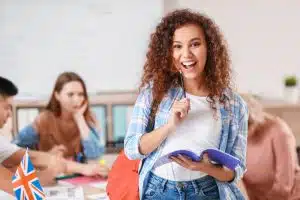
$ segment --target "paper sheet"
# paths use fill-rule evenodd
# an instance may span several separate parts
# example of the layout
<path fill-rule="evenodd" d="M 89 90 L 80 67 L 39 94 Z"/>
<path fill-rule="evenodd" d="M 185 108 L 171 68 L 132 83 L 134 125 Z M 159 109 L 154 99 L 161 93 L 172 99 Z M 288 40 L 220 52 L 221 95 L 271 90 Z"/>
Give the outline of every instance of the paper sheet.
<path fill-rule="evenodd" d="M 55 186 L 53 187 L 44 187 L 43 189 L 47 200 L 84 200 L 84 194 L 83 189 L 82 187 L 74 186 L 69 187 L 63 186 L 64 187 L 59 186 Z"/>
<path fill-rule="evenodd" d="M 109 200 L 109 196 L 108 198 L 107 194 L 96 194 L 92 195 L 89 195 L 87 198 L 90 200 Z"/>

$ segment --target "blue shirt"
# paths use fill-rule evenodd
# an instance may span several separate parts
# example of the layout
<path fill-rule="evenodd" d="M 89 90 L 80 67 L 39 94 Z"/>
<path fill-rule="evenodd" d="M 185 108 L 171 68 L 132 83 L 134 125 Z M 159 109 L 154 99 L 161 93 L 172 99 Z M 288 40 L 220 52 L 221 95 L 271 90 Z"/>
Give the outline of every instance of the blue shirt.
<path fill-rule="evenodd" d="M 81 140 L 81 143 L 83 148 L 83 152 L 87 159 L 97 159 L 102 155 L 104 151 L 104 147 L 101 145 L 100 140 L 99 134 L 95 129 L 90 127 L 90 130 L 89 135 L 87 139 Z M 39 142 L 39 136 L 38 134 L 31 124 L 22 129 L 13 141 L 13 143 L 21 147 L 33 149 L 36 147 Z"/>
<path fill-rule="evenodd" d="M 244 198 L 241 192 L 238 188 L 236 184 L 241 178 L 245 171 L 246 167 L 246 153 L 248 124 L 248 110 L 246 104 L 239 95 L 228 89 L 223 92 L 223 97 L 229 99 L 229 106 L 226 107 L 222 104 L 220 104 L 220 109 L 222 122 L 221 135 L 219 146 L 219 149 L 236 157 L 241 161 L 235 170 L 235 177 L 233 181 L 229 182 L 223 182 L 216 180 L 221 200 L 242 200 Z M 151 131 L 148 126 L 150 111 L 151 113 L 152 91 L 151 86 L 149 86 L 142 90 L 138 97 L 133 110 L 132 116 L 124 142 L 125 147 L 124 148 L 126 156 L 131 160 L 140 159 L 144 161 L 139 173 L 139 185 L 140 199 L 142 199 L 143 192 L 147 185 L 149 174 L 154 164 L 161 154 L 164 144 L 164 142 L 154 151 L 147 155 L 142 155 L 139 151 L 139 142 L 142 135 Z M 171 88 L 161 102 L 157 111 L 155 119 L 154 129 L 161 127 L 167 123 L 172 105 L 175 99 L 180 100 L 183 96 L 183 90 L 180 88 Z"/>

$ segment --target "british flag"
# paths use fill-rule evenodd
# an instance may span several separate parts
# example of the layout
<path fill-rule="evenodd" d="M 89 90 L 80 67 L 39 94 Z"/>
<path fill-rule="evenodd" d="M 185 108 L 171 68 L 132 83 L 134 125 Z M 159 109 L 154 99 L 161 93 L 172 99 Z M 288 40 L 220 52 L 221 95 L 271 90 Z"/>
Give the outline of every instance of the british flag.
<path fill-rule="evenodd" d="M 27 151 L 26 151 L 20 164 L 17 170 L 12 179 L 12 182 L 14 190 L 15 195 L 17 200 L 43 200 L 45 199 L 45 195 L 39 181 L 34 168 Z"/>

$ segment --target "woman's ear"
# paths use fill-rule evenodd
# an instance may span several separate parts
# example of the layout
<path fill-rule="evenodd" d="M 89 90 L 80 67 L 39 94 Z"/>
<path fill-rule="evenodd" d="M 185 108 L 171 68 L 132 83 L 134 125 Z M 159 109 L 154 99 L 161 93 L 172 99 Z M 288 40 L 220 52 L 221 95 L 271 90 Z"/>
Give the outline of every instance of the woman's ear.
<path fill-rule="evenodd" d="M 54 96 L 57 101 L 60 101 L 60 97 L 58 92 L 54 92 Z"/>
<path fill-rule="evenodd" d="M 176 63 L 172 57 L 171 62 L 171 72 L 175 72 L 175 73 L 180 71 L 180 69 L 178 66 L 177 67 L 175 63 Z"/>

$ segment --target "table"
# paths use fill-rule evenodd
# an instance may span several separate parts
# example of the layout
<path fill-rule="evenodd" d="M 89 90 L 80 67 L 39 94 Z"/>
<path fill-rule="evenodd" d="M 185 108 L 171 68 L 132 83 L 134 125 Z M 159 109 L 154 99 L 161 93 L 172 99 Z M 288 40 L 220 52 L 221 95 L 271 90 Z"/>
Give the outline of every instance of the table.
<path fill-rule="evenodd" d="M 84 194 L 84 199 L 87 200 L 92 199 L 88 197 L 91 195 L 101 195 L 106 196 L 106 190 L 105 192 L 106 183 L 107 183 L 106 181 L 102 181 L 96 182 L 79 184 L 73 185 L 70 183 L 63 181 L 59 181 L 58 183 L 52 186 L 48 187 L 44 187 L 44 190 L 45 192 L 50 189 L 56 193 L 59 189 L 57 189 L 57 187 L 61 189 L 62 189 L 65 187 L 82 187 Z M 56 198 L 54 197 L 50 198 L 52 199 Z M 107 199 L 109 198 L 104 198 Z"/>

